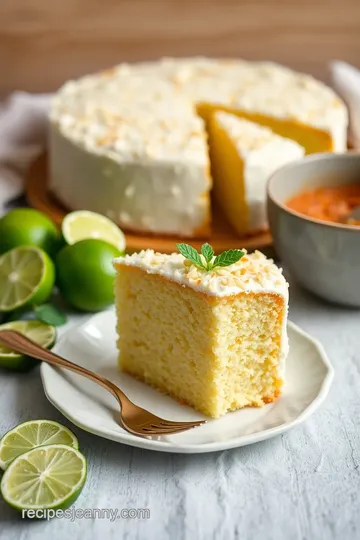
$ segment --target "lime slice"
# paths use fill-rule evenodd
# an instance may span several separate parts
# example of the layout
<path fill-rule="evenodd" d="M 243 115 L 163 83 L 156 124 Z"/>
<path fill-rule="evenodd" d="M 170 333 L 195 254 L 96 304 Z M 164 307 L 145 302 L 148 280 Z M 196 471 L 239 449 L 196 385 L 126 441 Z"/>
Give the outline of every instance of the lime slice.
<path fill-rule="evenodd" d="M 5 470 L 14 459 L 34 448 L 45 445 L 56 444 L 66 445 L 78 449 L 78 441 L 74 434 L 66 427 L 54 421 L 48 420 L 31 420 L 18 425 L 4 435 L 0 441 L 0 467 Z"/>
<path fill-rule="evenodd" d="M 56 338 L 56 331 L 54 327 L 39 321 L 27 321 L 15 321 L 0 325 L 0 331 L 6 329 L 18 331 L 45 348 L 50 348 L 54 345 Z M 37 364 L 37 361 L 27 356 L 14 352 L 0 342 L 0 368 L 3 368 L 14 371 L 25 371 Z"/>
<path fill-rule="evenodd" d="M 120 252 L 124 252 L 126 247 L 126 241 L 123 232 L 118 228 L 116 224 L 106 217 L 102 215 L 93 212 L 80 210 L 68 214 L 64 219 L 62 223 L 62 234 L 67 244 L 71 245 L 81 240 L 88 239 L 97 239 L 105 241 L 115 246 Z"/>
<path fill-rule="evenodd" d="M 61 444 L 54 444 L 35 448 L 22 455 L 18 456 L 7 468 L 2 478 L 1 485 L 1 493 L 6 502 L 18 510 L 35 509 L 65 509 L 72 505 L 80 494 L 86 479 L 87 468 L 86 459 L 77 449 Z"/>
<path fill-rule="evenodd" d="M 42 250 L 38 248 L 29 246 L 20 246 L 9 251 L 0 257 L 0 311 L 8 312 L 27 305 L 41 304 L 49 297 L 52 291 L 55 279 L 55 272 L 53 263 L 47 254 Z"/>

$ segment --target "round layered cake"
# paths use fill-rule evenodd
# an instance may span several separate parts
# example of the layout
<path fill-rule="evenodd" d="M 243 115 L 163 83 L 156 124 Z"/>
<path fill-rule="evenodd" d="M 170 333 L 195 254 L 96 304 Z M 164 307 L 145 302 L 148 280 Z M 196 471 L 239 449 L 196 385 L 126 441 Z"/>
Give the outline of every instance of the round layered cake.
<path fill-rule="evenodd" d="M 226 174 L 212 167 L 212 156 L 230 153 L 226 137 L 217 135 L 217 130 L 211 129 L 214 115 L 225 112 L 249 121 L 249 138 L 253 137 L 254 123 L 269 128 L 276 136 L 293 141 L 301 150 L 289 152 L 289 158 L 271 162 L 285 162 L 304 153 L 345 150 L 348 118 L 345 106 L 332 90 L 311 77 L 272 63 L 252 63 L 240 60 L 216 60 L 204 58 L 164 59 L 154 62 L 121 65 L 109 70 L 66 83 L 53 98 L 50 115 L 50 186 L 53 193 L 69 210 L 86 209 L 107 215 L 125 229 L 142 233 L 164 234 L 189 237 L 204 237 L 209 234 L 211 223 L 211 191 L 214 184 L 234 184 L 234 174 L 229 181 Z M 243 209 L 252 203 L 247 198 L 246 180 L 241 172 L 237 194 Z M 251 209 L 243 214 L 241 229 L 250 233 L 258 228 L 256 221 L 245 221 Z M 241 125 L 241 136 L 248 153 L 246 124 Z M 280 153 L 292 145 L 277 145 Z M 224 190 L 215 188 L 214 193 L 220 197 Z M 220 201 L 226 212 L 227 202 Z M 261 193 L 256 204 L 266 195 Z M 239 151 L 240 164 L 244 160 Z M 268 171 L 264 162 L 265 176 Z"/>

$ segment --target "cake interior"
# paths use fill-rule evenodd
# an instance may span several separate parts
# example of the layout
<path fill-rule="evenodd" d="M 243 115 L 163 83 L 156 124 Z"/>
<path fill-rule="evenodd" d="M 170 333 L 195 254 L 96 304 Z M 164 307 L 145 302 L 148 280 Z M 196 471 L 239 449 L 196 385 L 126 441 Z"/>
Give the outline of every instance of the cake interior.
<path fill-rule="evenodd" d="M 308 154 L 322 152 L 330 152 L 334 150 L 332 140 L 329 133 L 315 127 L 306 125 L 299 122 L 294 119 L 292 120 L 282 119 L 249 112 L 230 107 L 215 105 L 206 103 L 202 103 L 197 106 L 197 113 L 202 117 L 209 130 L 209 124 L 214 113 L 221 111 L 230 113 L 270 128 L 273 132 L 285 138 L 291 139 L 305 148 L 305 153 Z"/>
<path fill-rule="evenodd" d="M 119 368 L 205 414 L 216 418 L 232 410 L 247 406 L 261 406 L 274 400 L 279 395 L 283 381 L 280 367 L 283 324 L 286 313 L 286 305 L 283 296 L 273 293 L 246 293 L 225 297 L 210 296 L 140 269 L 119 264 L 115 288 L 118 320 L 119 348 Z"/>
<path fill-rule="evenodd" d="M 244 163 L 236 148 L 228 135 L 216 118 L 214 114 L 208 123 L 209 148 L 212 176 L 214 180 L 214 192 L 216 200 L 219 201 L 228 220 L 240 236 L 245 235 L 249 232 L 249 210 L 246 200 L 244 173 Z"/>

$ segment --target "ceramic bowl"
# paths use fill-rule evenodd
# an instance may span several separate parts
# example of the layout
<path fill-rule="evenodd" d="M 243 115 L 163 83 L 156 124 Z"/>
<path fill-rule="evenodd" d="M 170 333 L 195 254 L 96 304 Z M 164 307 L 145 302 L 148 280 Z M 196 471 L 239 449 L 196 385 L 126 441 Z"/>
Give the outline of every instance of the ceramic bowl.
<path fill-rule="evenodd" d="M 306 289 L 329 301 L 350 306 L 360 307 L 360 227 L 323 222 L 300 214 L 287 208 L 285 203 L 292 197 L 301 192 L 318 188 L 318 187 L 360 183 L 360 154 L 351 152 L 344 154 L 314 154 L 279 169 L 270 178 L 268 184 L 268 211 L 270 227 L 276 251 L 284 265 Z"/>

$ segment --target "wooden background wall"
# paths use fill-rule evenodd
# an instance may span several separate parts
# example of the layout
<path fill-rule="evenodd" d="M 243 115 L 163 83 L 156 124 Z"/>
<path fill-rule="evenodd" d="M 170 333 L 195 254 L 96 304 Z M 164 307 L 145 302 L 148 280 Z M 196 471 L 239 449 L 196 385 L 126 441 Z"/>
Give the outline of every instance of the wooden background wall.
<path fill-rule="evenodd" d="M 31 91 L 53 90 L 66 79 L 125 60 L 130 61 L 155 58 L 165 55 L 191 55 L 238 56 L 250 59 L 266 59 L 275 60 L 326 79 L 328 61 L 333 58 L 341 58 L 360 66 L 360 0 L 0 0 L 0 93 L 4 94 L 13 89 L 25 89 Z"/>

